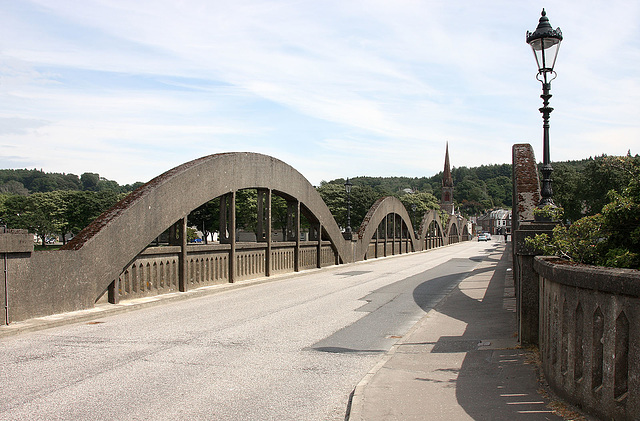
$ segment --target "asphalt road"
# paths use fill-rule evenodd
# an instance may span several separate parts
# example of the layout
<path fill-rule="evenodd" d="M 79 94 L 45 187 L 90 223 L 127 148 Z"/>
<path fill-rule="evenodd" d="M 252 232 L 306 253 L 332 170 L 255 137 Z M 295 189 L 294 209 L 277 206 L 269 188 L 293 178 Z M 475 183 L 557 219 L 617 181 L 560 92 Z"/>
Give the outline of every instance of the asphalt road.
<path fill-rule="evenodd" d="M 2 388 L 0 420 L 343 420 L 350 392 L 381 356 L 484 258 L 492 243 L 468 242 L 428 252 L 330 268 L 248 287 L 33 333 L 1 339 L 0 383 Z"/>

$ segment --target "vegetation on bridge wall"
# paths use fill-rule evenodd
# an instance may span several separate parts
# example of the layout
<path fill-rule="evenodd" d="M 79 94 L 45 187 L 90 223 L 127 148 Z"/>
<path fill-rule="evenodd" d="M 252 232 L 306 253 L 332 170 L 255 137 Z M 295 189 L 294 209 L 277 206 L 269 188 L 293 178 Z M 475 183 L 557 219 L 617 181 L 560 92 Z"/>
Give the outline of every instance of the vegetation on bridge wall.
<path fill-rule="evenodd" d="M 617 174 L 618 180 L 627 182 L 626 187 L 610 190 L 605 196 L 608 202 L 602 206 L 600 212 L 582 218 L 569 225 L 560 224 L 554 228 L 552 236 L 541 234 L 532 239 L 527 239 L 528 243 L 548 255 L 557 255 L 576 262 L 611 267 L 640 269 L 640 157 L 603 157 L 596 165 L 594 169 L 602 173 Z M 602 185 L 610 185 L 605 178 L 596 182 Z M 588 212 L 593 212 L 593 208 L 587 208 Z M 593 202 L 593 206 L 600 202 Z"/>

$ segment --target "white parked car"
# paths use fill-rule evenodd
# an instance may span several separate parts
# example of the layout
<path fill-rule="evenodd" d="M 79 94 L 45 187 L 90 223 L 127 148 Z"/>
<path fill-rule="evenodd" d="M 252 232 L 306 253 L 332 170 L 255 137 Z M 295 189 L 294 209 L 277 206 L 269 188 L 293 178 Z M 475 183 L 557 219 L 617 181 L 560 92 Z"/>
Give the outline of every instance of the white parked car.
<path fill-rule="evenodd" d="M 489 234 L 487 233 L 480 233 L 478 236 L 478 241 L 489 241 L 491 238 Z"/>

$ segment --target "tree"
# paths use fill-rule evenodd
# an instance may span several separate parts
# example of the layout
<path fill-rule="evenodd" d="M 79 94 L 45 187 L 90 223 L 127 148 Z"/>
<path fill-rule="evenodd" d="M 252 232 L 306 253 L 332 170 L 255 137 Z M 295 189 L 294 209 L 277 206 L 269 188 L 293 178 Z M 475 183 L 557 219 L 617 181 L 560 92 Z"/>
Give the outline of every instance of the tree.
<path fill-rule="evenodd" d="M 399 196 L 399 200 L 402 202 L 410 216 L 414 230 L 418 230 L 424 214 L 428 211 L 434 209 L 439 209 L 439 204 L 437 199 L 431 193 L 419 192 L 412 194 L 406 194 Z"/>
<path fill-rule="evenodd" d="M 346 228 L 347 211 L 346 207 L 347 203 L 345 189 L 343 183 L 339 184 L 335 182 L 320 184 L 322 185 L 316 189 L 334 217 L 338 224 Z"/>
<path fill-rule="evenodd" d="M 60 227 L 60 231 L 64 238 L 65 234 L 70 233 L 76 234 L 86 227 L 105 211 L 111 207 L 125 195 L 111 191 L 103 191 L 99 192 L 87 191 L 68 191 L 63 193 L 60 197 L 63 204 L 63 222 Z"/>
<path fill-rule="evenodd" d="M 202 230 L 205 240 L 206 245 L 208 242 L 208 233 L 214 232 L 219 230 L 219 217 L 220 209 L 219 205 L 220 201 L 219 199 L 214 199 L 205 203 L 192 211 L 188 217 L 188 224 Z"/>
<path fill-rule="evenodd" d="M 628 180 L 628 185 L 620 192 L 612 190 L 605 196 L 608 201 L 602 208 L 601 212 L 581 218 L 569 226 L 559 225 L 554 228 L 552 238 L 544 234 L 526 240 L 529 244 L 545 253 L 557 255 L 577 262 L 604 266 L 640 269 L 640 159 L 628 157 L 608 158 L 591 169 L 606 174 L 616 174 Z M 596 181 L 602 186 L 612 181 Z M 593 200 L 592 206 L 598 201 Z"/>
<path fill-rule="evenodd" d="M 472 202 L 476 202 L 481 205 L 483 212 L 493 207 L 493 202 L 487 191 L 487 187 L 484 181 L 468 176 L 455 186 L 454 195 L 456 202 L 460 203 L 465 199 Z"/>
<path fill-rule="evenodd" d="M 630 180 L 630 174 L 619 166 L 617 157 L 610 157 L 603 155 L 588 162 L 583 172 L 586 183 L 582 184 L 582 188 L 577 192 L 583 199 L 584 197 L 586 214 L 591 215 L 600 212 L 605 204 L 609 202 L 607 195 L 611 190 L 615 190 L 620 191 L 626 187 Z M 634 161 L 633 157 L 624 157 L 623 160 Z M 635 160 L 638 160 L 637 155 Z"/>
<path fill-rule="evenodd" d="M 565 163 L 554 163 L 553 199 L 555 204 L 564 209 L 564 216 L 567 220 L 572 222 L 581 218 L 583 214 L 584 201 L 580 194 L 581 186 L 585 185 L 587 181 L 584 177 L 576 168 L 576 166 Z"/>
<path fill-rule="evenodd" d="M 375 189 L 369 186 L 365 186 L 353 185 L 351 192 L 351 203 L 352 207 L 351 212 L 351 226 L 353 231 L 357 231 L 361 225 L 366 215 L 375 202 L 380 198 L 385 196 L 379 194 Z M 346 192 L 342 193 L 346 195 Z"/>
<path fill-rule="evenodd" d="M 25 213 L 21 215 L 28 230 L 34 233 L 42 239 L 42 245 L 46 247 L 46 236 L 60 232 L 63 224 L 64 212 L 63 201 L 61 197 L 61 192 L 57 191 L 53 192 L 35 193 L 27 198 Z"/>
<path fill-rule="evenodd" d="M 99 174 L 86 172 L 79 176 L 82 184 L 82 189 L 88 191 L 94 191 L 98 188 L 98 183 L 100 180 Z"/>
<path fill-rule="evenodd" d="M 29 194 L 29 191 L 24 186 L 21 182 L 14 180 L 10 180 L 0 186 L 0 193 L 6 193 L 20 195 L 25 196 Z"/>

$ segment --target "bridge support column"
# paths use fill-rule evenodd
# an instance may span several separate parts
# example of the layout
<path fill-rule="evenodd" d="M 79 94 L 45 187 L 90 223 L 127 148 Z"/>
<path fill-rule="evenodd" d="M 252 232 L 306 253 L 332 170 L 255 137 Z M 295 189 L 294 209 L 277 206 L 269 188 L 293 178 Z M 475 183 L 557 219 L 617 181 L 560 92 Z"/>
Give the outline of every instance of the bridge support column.
<path fill-rule="evenodd" d="M 387 253 L 388 244 L 388 216 L 387 214 L 384 218 L 384 240 L 383 247 L 384 245 L 383 256 L 387 258 L 388 252 Z"/>
<path fill-rule="evenodd" d="M 300 227 L 301 223 L 300 212 L 300 202 L 296 200 L 295 205 L 295 219 L 294 224 L 295 238 L 294 271 L 296 272 L 300 272 Z"/>
<path fill-rule="evenodd" d="M 177 226 L 181 250 L 179 256 L 179 283 L 178 287 L 180 292 L 184 292 L 188 291 L 189 275 L 188 271 L 187 240 L 187 218 L 186 216 L 180 220 L 176 224 Z"/>
<path fill-rule="evenodd" d="M 317 225 L 317 234 L 316 232 L 317 240 L 317 268 L 321 268 L 322 266 L 322 224 L 319 222 Z"/>
<path fill-rule="evenodd" d="M 228 243 L 230 246 L 228 262 L 228 271 L 229 277 L 228 281 L 231 283 L 235 282 L 236 278 L 236 196 L 236 192 L 234 191 L 221 196 L 220 207 L 220 226 L 221 242 Z"/>
<path fill-rule="evenodd" d="M 393 237 L 392 246 L 392 255 L 395 255 L 396 235 L 396 222 L 395 213 L 391 215 L 392 221 L 392 239 Z"/>
<path fill-rule="evenodd" d="M 378 258 L 378 249 L 379 231 L 379 225 L 376 229 L 374 236 L 375 240 L 374 254 L 374 258 Z"/>
<path fill-rule="evenodd" d="M 108 302 L 111 304 L 118 304 L 119 302 L 119 278 L 117 278 L 109 285 L 108 290 Z"/>

